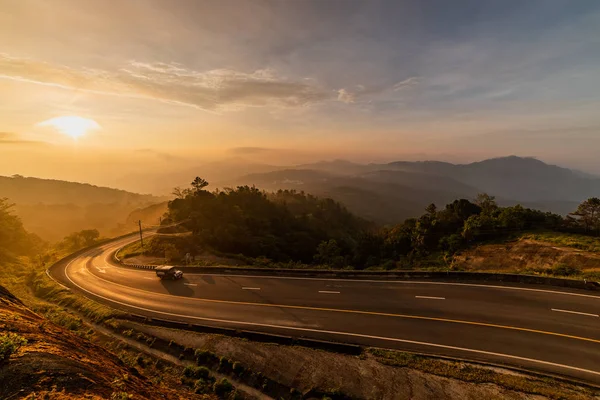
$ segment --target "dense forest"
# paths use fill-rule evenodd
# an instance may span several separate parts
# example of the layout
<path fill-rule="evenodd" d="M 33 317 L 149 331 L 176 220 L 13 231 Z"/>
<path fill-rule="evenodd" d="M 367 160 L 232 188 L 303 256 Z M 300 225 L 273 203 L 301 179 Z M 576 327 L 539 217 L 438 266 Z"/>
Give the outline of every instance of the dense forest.
<path fill-rule="evenodd" d="M 197 178 L 190 189 L 176 192 L 177 198 L 168 203 L 168 217 L 163 223 L 184 221 L 183 225 L 193 232 L 193 245 L 210 247 L 221 252 L 233 254 L 242 254 L 249 257 L 265 257 L 271 260 L 280 262 L 297 261 L 308 263 L 312 262 L 320 242 L 335 240 L 348 253 L 355 246 L 361 232 L 368 228 L 369 224 L 348 212 L 344 207 L 330 199 L 321 199 L 301 193 L 282 191 L 270 195 L 253 187 L 243 186 L 237 188 L 211 192 L 203 189 L 207 186 L 207 181 Z"/>
<path fill-rule="evenodd" d="M 475 243 L 503 239 L 522 232 L 538 230 L 564 231 L 594 235 L 600 234 L 600 199 L 592 198 L 582 203 L 573 213 L 566 217 L 520 206 L 500 207 L 492 196 L 481 194 L 473 201 L 458 199 L 440 209 L 433 204 L 426 207 L 422 216 L 409 219 L 394 226 L 379 228 L 351 214 L 340 204 L 330 199 L 321 199 L 301 192 L 282 190 L 269 194 L 253 187 L 241 186 L 236 189 L 210 192 L 204 189 L 209 183 L 198 177 L 189 189 L 176 189 L 177 198 L 169 202 L 167 223 L 180 222 L 193 233 L 191 240 L 178 240 L 179 252 L 193 253 L 205 247 L 224 253 L 264 258 L 277 262 L 294 261 L 340 267 L 350 266 L 359 269 L 376 266 L 390 268 L 419 266 L 423 261 L 445 263 L 458 251 Z"/>

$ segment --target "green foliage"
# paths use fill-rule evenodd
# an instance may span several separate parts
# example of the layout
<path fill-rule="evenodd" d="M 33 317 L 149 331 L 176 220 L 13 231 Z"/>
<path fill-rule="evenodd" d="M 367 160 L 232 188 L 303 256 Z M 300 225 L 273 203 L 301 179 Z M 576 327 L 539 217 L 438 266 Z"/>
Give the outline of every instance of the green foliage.
<path fill-rule="evenodd" d="M 0 363 L 6 362 L 14 352 L 16 352 L 19 348 L 27 343 L 27 340 L 17 334 L 13 333 L 0 334 Z"/>
<path fill-rule="evenodd" d="M 344 267 L 345 259 L 342 255 L 342 250 L 334 239 L 330 239 L 329 241 L 323 241 L 318 245 L 316 253 L 314 257 L 314 261 L 320 264 L 326 265 L 335 268 L 339 268 Z"/>
<path fill-rule="evenodd" d="M 208 380 L 210 377 L 210 371 L 208 368 L 201 366 L 203 367 L 191 366 L 186 366 L 183 372 L 184 376 L 188 378 L 201 379 Z"/>
<path fill-rule="evenodd" d="M 194 234 L 186 238 L 155 239 L 151 243 L 152 251 L 176 261 L 184 253 L 193 253 L 204 246 L 226 254 L 238 254 L 252 264 L 270 266 L 286 263 L 313 263 L 332 268 L 379 269 L 410 268 L 436 265 L 447 267 L 454 255 L 472 244 L 506 239 L 525 232 L 540 231 L 565 231 L 591 234 L 600 233 L 600 200 L 593 198 L 583 202 L 572 216 L 566 219 L 558 215 L 521 206 L 499 207 L 493 197 L 482 192 L 474 202 L 460 198 L 439 209 L 434 203 L 427 206 L 420 218 L 411 218 L 398 225 L 377 230 L 352 215 L 336 202 L 293 191 L 279 191 L 270 195 L 248 186 L 212 192 L 204 190 L 208 183 L 197 177 L 190 190 L 178 191 L 179 197 L 169 203 L 169 220 L 182 221 Z"/>
<path fill-rule="evenodd" d="M 223 253 L 238 254 L 256 258 L 261 257 L 278 262 L 299 261 L 307 263 L 313 261 L 320 242 L 334 240 L 339 250 L 339 255 L 330 260 L 338 264 L 344 264 L 340 258 L 343 252 L 349 254 L 354 242 L 367 223 L 349 213 L 344 207 L 330 199 L 319 199 L 313 196 L 293 191 L 280 191 L 270 196 L 254 187 L 243 186 L 238 188 L 212 192 L 204 191 L 205 181 L 198 177 L 192 184 L 192 189 L 169 203 L 169 219 L 173 221 L 183 221 L 184 225 L 193 232 L 193 249 L 177 247 L 179 254 L 186 252 L 196 253 L 197 249 L 207 245 Z"/>
<path fill-rule="evenodd" d="M 65 237 L 58 245 L 59 248 L 71 252 L 77 251 L 77 250 L 94 245 L 99 240 L 100 234 L 97 229 L 89 229 L 85 230 L 82 230 L 78 232 L 75 232 Z"/>
<path fill-rule="evenodd" d="M 551 275 L 564 276 L 574 276 L 579 275 L 581 274 L 581 270 L 579 268 L 562 263 L 560 263 L 556 265 L 550 270 Z"/>
<path fill-rule="evenodd" d="M 226 358 L 227 357 L 221 357 L 219 361 L 219 365 L 218 370 L 221 372 L 229 373 L 232 369 L 233 364 L 231 360 Z"/>
<path fill-rule="evenodd" d="M 196 394 L 212 394 L 214 391 L 214 378 L 209 378 L 205 379 L 199 379 L 194 382 L 194 389 Z"/>
<path fill-rule="evenodd" d="M 233 386 L 226 378 L 222 378 L 222 379 L 214 383 L 213 390 L 216 395 L 222 398 L 229 394 L 229 393 L 233 391 L 234 387 Z"/>
<path fill-rule="evenodd" d="M 233 363 L 232 370 L 235 375 L 241 375 L 245 372 L 245 368 L 241 365 L 241 363 L 236 361 L 236 362 Z"/>
<path fill-rule="evenodd" d="M 586 233 L 590 232 L 600 236 L 600 198 L 593 197 L 595 198 L 590 198 L 580 204 L 575 212 L 570 215 L 577 217 L 577 223 L 584 231 Z"/>
<path fill-rule="evenodd" d="M 196 361 L 198 365 L 209 365 L 220 361 L 219 357 L 215 354 L 209 351 L 200 349 L 197 349 L 194 354 Z"/>

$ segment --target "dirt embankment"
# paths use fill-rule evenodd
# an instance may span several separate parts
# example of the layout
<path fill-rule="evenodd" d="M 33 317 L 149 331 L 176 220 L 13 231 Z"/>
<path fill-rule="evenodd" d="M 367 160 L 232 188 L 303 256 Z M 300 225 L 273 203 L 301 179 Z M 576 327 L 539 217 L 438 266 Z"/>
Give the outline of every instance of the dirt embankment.
<path fill-rule="evenodd" d="M 463 399 L 468 400 L 491 399 L 597 399 L 597 393 L 577 386 L 496 368 L 490 368 L 462 362 L 453 362 L 426 358 L 414 363 L 396 362 L 395 356 L 404 353 L 388 352 L 390 356 L 380 356 L 371 351 L 357 357 L 304 348 L 254 342 L 220 335 L 195 333 L 150 326 L 123 321 L 126 326 L 151 336 L 174 342 L 186 347 L 199 349 L 239 363 L 245 368 L 305 394 L 305 398 L 312 398 L 306 395 L 312 392 L 331 393 L 343 393 L 343 396 L 328 395 L 328 397 L 348 399 L 417 400 L 438 399 L 442 400 Z"/>
<path fill-rule="evenodd" d="M 29 309 L 0 285 L 0 348 L 4 357 L 0 357 L 0 398 L 5 399 L 35 398 L 52 399 L 180 399 L 187 398 L 170 389 L 156 386 L 149 380 L 139 374 L 137 370 L 126 366 L 119 358 L 87 340 L 52 323 Z"/>
<path fill-rule="evenodd" d="M 600 254 L 557 245 L 553 243 L 529 239 L 522 239 L 513 242 L 481 245 L 463 252 L 455 257 L 454 266 L 467 271 L 525 272 L 541 272 L 561 265 L 571 267 L 584 272 L 593 272 L 600 271 Z"/>

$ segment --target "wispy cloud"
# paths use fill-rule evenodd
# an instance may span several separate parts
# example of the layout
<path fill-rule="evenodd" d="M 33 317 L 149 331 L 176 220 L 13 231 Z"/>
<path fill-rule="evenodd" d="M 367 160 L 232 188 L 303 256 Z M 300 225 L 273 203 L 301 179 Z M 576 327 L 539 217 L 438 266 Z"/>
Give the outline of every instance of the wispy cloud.
<path fill-rule="evenodd" d="M 342 102 L 347 103 L 351 103 L 355 102 L 356 98 L 356 94 L 352 93 L 345 89 L 341 89 L 337 92 L 338 94 L 337 99 Z"/>
<path fill-rule="evenodd" d="M 85 68 L 74 68 L 0 54 L 0 78 L 108 95 L 145 98 L 191 106 L 206 110 L 216 111 L 256 106 L 303 107 L 334 98 L 331 91 L 303 81 L 296 81 L 280 76 L 272 69 L 260 69 L 249 73 L 226 69 L 215 69 L 207 71 L 198 71 L 189 69 L 177 64 L 131 62 L 116 71 L 107 71 Z"/>
<path fill-rule="evenodd" d="M 414 86 L 418 84 L 420 80 L 416 77 L 411 77 L 397 83 L 393 85 L 392 90 L 394 91 L 398 91 L 408 87 Z"/>
<path fill-rule="evenodd" d="M 233 154 L 240 155 L 254 155 L 266 153 L 274 151 L 277 151 L 274 149 L 263 147 L 236 147 L 228 150 L 228 152 Z"/>
<path fill-rule="evenodd" d="M 41 141 L 26 140 L 21 138 L 18 134 L 14 133 L 6 132 L 0 132 L 0 145 L 17 145 L 24 146 L 22 145 L 31 146 L 40 146 L 47 145 L 48 143 Z"/>
<path fill-rule="evenodd" d="M 169 153 L 163 152 L 148 148 L 143 148 L 145 149 L 139 149 L 135 150 L 137 153 L 151 155 L 151 156 L 155 156 L 165 161 L 178 161 L 182 159 L 181 157 L 176 156 Z"/>

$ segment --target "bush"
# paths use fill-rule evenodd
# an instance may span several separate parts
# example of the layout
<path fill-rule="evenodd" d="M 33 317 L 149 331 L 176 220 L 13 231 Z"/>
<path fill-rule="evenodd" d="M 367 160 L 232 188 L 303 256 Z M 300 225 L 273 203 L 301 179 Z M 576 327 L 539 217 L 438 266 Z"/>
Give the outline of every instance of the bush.
<path fill-rule="evenodd" d="M 227 379 L 223 378 L 219 381 L 215 383 L 213 387 L 214 393 L 218 396 L 223 397 L 230 393 L 230 392 L 234 389 L 232 384 L 231 384 Z"/>
<path fill-rule="evenodd" d="M 232 361 L 224 357 L 221 357 L 219 361 L 219 371 L 223 372 L 227 372 L 231 371 L 232 367 Z"/>
<path fill-rule="evenodd" d="M 15 352 L 23 345 L 27 343 L 26 339 L 17 334 L 11 333 L 0 335 L 0 362 L 6 362 L 14 352 Z"/>
<path fill-rule="evenodd" d="M 210 373 L 209 369 L 205 367 L 188 366 L 184 368 L 183 375 L 189 378 L 200 379 L 208 380 L 210 377 Z"/>
<path fill-rule="evenodd" d="M 205 365 L 210 364 L 219 360 L 219 358 L 213 353 L 209 351 L 198 349 L 197 349 L 194 354 L 198 365 Z"/>
<path fill-rule="evenodd" d="M 233 373 L 237 375 L 239 375 L 243 374 L 245 369 L 244 368 L 239 362 L 234 362 L 232 368 Z"/>
<path fill-rule="evenodd" d="M 209 379 L 198 379 L 194 384 L 194 389 L 196 394 L 209 394 L 213 393 L 213 380 Z"/>
<path fill-rule="evenodd" d="M 581 272 L 581 270 L 575 267 L 566 264 L 560 263 L 562 264 L 558 264 L 551 269 L 551 274 L 559 276 L 570 276 L 579 275 Z"/>

